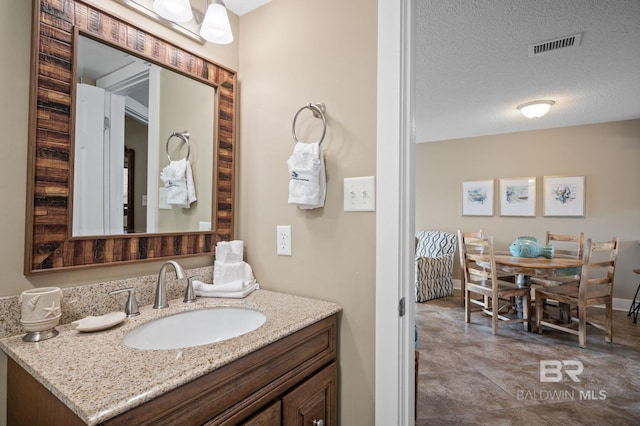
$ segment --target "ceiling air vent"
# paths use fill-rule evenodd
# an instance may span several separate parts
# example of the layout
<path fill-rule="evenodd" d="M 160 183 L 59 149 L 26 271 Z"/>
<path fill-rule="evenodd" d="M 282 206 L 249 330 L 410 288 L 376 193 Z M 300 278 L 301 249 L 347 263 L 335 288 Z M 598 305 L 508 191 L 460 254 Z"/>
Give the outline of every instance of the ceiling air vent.
<path fill-rule="evenodd" d="M 580 44 L 582 33 L 578 33 L 572 35 L 536 43 L 529 44 L 529 57 L 533 57 L 541 54 L 556 50 L 565 48 L 578 47 Z"/>

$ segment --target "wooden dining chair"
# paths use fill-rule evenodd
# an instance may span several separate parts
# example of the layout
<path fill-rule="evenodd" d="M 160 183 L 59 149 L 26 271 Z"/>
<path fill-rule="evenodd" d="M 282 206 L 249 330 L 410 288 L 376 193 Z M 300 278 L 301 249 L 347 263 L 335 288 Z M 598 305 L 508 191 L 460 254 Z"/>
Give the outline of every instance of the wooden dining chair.
<path fill-rule="evenodd" d="M 497 334 L 499 321 L 524 323 L 525 331 L 529 328 L 531 302 L 530 297 L 530 289 L 526 287 L 517 287 L 514 283 L 498 280 L 495 259 L 493 237 L 481 238 L 466 236 L 458 230 L 461 263 L 463 271 L 465 306 L 465 322 L 470 323 L 471 306 L 476 305 L 480 307 L 480 311 L 492 317 L 492 334 Z M 510 318 L 499 313 L 500 305 L 500 300 L 506 300 L 512 297 L 522 297 L 523 303 L 523 313 L 522 318 Z M 483 300 L 477 300 L 473 298 L 473 294 L 483 295 Z"/>
<path fill-rule="evenodd" d="M 463 242 L 464 237 L 472 238 L 476 238 L 480 239 L 483 238 L 483 230 L 479 228 L 479 231 L 475 232 L 474 231 L 468 232 L 463 232 L 460 230 L 457 231 L 458 239 L 458 245 L 460 246 Z M 464 273 L 465 265 L 462 256 L 460 256 L 460 262 L 461 270 L 463 274 L 461 278 L 461 303 L 463 307 L 465 303 L 465 284 Z"/>
<path fill-rule="evenodd" d="M 558 257 L 582 259 L 584 252 L 584 233 L 582 232 L 578 235 L 556 234 L 546 231 L 546 246 L 550 245 L 554 245 L 554 257 Z M 532 286 L 535 288 L 539 286 L 546 287 L 550 287 L 560 285 L 579 285 L 581 268 L 569 268 L 562 274 L 551 276 L 533 276 L 530 278 Z M 549 315 L 556 315 L 566 323 L 568 323 L 572 315 L 570 306 L 561 303 L 553 302 L 547 303 L 546 310 L 549 311 Z"/>
<path fill-rule="evenodd" d="M 594 242 L 589 238 L 586 244 L 584 263 L 581 269 L 580 281 L 578 286 L 566 285 L 537 289 L 535 305 L 536 317 L 536 325 L 538 333 L 542 333 L 542 325 L 578 336 L 580 347 L 586 347 L 586 325 L 591 325 L 606 332 L 605 342 L 611 342 L 613 325 L 612 316 L 612 296 L 616 262 L 619 244 L 619 239 L 615 236 L 612 241 L 600 242 Z M 546 321 L 543 317 L 543 306 L 547 300 L 554 300 L 577 308 L 577 317 L 572 317 L 569 324 L 561 324 L 550 321 Z M 605 305 L 605 325 L 587 320 L 587 308 L 595 305 Z"/>
<path fill-rule="evenodd" d="M 554 245 L 554 257 L 573 258 L 582 259 L 584 251 L 584 233 L 582 232 L 578 235 L 574 235 L 554 234 L 548 231 L 546 233 L 546 246 L 550 245 Z M 574 270 L 571 268 L 566 271 L 566 275 L 548 276 L 537 276 L 531 277 L 532 284 L 540 285 L 546 287 L 573 283 L 577 285 L 580 279 L 580 270 Z"/>

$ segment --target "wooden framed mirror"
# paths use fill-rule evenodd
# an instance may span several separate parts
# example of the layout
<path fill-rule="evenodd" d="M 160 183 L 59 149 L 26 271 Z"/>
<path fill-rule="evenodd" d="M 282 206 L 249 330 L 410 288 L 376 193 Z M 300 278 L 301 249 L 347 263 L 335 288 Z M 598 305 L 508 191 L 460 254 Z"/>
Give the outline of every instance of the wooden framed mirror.
<path fill-rule="evenodd" d="M 234 198 L 236 73 L 182 49 L 81 1 L 75 0 L 34 0 L 32 74 L 30 107 L 25 255 L 25 274 L 30 274 L 198 255 L 213 254 L 217 241 L 233 239 Z M 75 48 L 79 33 L 118 48 L 138 57 L 213 87 L 215 91 L 214 121 L 213 180 L 211 231 L 200 231 L 172 233 L 148 233 L 73 237 L 71 232 L 73 199 L 74 127 Z"/>

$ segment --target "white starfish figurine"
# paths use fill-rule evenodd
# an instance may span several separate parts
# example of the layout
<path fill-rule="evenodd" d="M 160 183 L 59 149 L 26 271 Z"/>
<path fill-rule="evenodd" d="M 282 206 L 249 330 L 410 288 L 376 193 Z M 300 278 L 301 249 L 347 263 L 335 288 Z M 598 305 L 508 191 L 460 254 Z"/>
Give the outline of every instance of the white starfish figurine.
<path fill-rule="evenodd" d="M 51 307 L 46 308 L 48 307 L 43 308 L 44 311 L 46 311 L 45 318 L 52 317 L 56 317 L 60 312 L 60 307 L 55 305 L 55 302 L 51 301 Z"/>

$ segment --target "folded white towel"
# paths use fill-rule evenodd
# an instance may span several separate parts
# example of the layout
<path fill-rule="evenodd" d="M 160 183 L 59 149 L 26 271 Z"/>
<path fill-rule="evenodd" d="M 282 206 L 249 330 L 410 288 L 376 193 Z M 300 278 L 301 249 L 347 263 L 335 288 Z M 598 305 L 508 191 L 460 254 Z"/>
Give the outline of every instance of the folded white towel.
<path fill-rule="evenodd" d="M 185 158 L 177 161 L 170 161 L 170 164 L 163 168 L 160 177 L 164 184 L 168 204 L 176 205 L 182 208 L 190 208 L 190 204 L 197 200 L 195 190 L 191 166 Z"/>
<path fill-rule="evenodd" d="M 288 204 L 297 204 L 300 209 L 310 209 L 323 207 L 326 195 L 326 173 L 322 149 L 319 142 L 311 143 L 303 143 L 299 142 L 295 145 L 293 153 L 287 162 L 288 166 L 290 179 L 289 184 L 289 193 Z"/>
<path fill-rule="evenodd" d="M 226 241 L 219 241 L 216 245 L 215 256 L 217 261 L 218 260 L 222 260 L 222 258 L 226 257 L 227 254 L 232 253 L 231 246 L 230 242 Z"/>
<path fill-rule="evenodd" d="M 242 259 L 244 248 L 244 244 L 242 240 L 233 240 L 228 243 L 230 244 L 232 253 L 239 255 Z"/>
<path fill-rule="evenodd" d="M 252 292 L 260 288 L 258 283 L 254 280 L 232 282 L 224 285 L 218 284 L 208 284 L 201 281 L 195 280 L 192 283 L 196 296 L 205 297 L 237 298 L 244 298 Z"/>
<path fill-rule="evenodd" d="M 216 285 L 222 285 L 239 281 L 245 282 L 254 279 L 251 266 L 245 262 L 227 263 L 223 263 L 216 260 L 214 263 L 213 280 Z"/>
<path fill-rule="evenodd" d="M 216 260 L 221 263 L 235 263 L 243 261 L 244 242 L 240 240 L 234 240 L 229 242 L 225 241 L 221 241 L 217 243 L 215 252 Z"/>
<path fill-rule="evenodd" d="M 242 256 L 238 254 L 230 252 L 225 252 L 218 256 L 216 252 L 216 261 L 220 263 L 221 264 L 242 262 Z"/>

